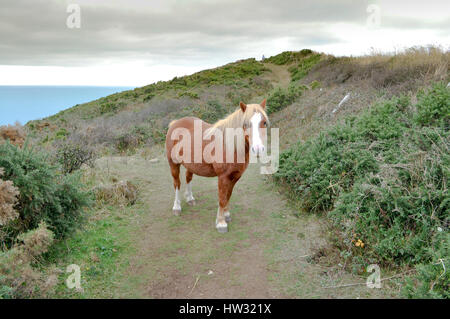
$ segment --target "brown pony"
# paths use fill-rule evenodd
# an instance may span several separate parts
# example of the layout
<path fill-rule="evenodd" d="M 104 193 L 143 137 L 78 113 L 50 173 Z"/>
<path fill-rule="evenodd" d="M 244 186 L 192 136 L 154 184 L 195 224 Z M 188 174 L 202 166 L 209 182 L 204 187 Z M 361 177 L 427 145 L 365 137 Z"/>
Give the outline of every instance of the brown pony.
<path fill-rule="evenodd" d="M 186 168 L 186 199 L 189 205 L 195 205 L 195 200 L 192 194 L 191 180 L 194 174 L 206 177 L 218 177 L 218 190 L 219 204 L 216 221 L 216 229 L 222 233 L 227 232 L 231 217 L 228 205 L 234 186 L 246 169 L 249 163 L 249 155 L 250 149 L 254 155 L 258 156 L 264 152 L 264 145 L 267 137 L 266 130 L 268 119 L 265 109 L 266 99 L 260 104 L 245 104 L 240 101 L 240 108 L 225 118 L 212 125 L 194 117 L 187 117 L 171 122 L 166 137 L 166 153 L 174 183 L 175 193 L 175 199 L 173 209 L 173 213 L 178 216 L 181 212 L 180 189 L 180 164 Z M 229 138 L 230 129 L 234 135 Z M 182 135 L 182 139 L 174 137 Z M 224 147 L 227 152 L 223 151 Z"/>

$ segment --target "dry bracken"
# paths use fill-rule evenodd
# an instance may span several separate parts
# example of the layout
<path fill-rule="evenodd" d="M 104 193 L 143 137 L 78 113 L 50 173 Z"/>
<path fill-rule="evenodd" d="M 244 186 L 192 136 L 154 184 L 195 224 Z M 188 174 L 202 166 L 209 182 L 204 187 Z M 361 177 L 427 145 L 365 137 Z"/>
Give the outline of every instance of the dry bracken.
<path fill-rule="evenodd" d="M 16 187 L 14 187 L 13 182 L 9 181 L 4 181 L 0 179 L 0 227 L 6 224 L 10 221 L 15 219 L 19 216 L 18 212 L 14 208 L 18 197 L 20 193 Z M 3 168 L 0 168 L 0 178 L 4 174 Z"/>
<path fill-rule="evenodd" d="M 2 139 L 4 141 L 9 140 L 11 144 L 21 147 L 23 146 L 25 139 L 25 135 L 24 131 L 22 127 L 19 123 L 14 124 L 16 125 L 12 125 L 0 126 L 0 143 L 2 143 Z"/>

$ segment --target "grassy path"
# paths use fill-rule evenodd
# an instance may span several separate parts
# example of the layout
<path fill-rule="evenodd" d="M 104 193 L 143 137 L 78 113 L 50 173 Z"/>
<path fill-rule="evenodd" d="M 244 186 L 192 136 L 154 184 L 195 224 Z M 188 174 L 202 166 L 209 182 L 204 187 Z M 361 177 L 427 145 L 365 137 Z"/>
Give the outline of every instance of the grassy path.
<path fill-rule="evenodd" d="M 270 183 L 266 182 L 256 165 L 251 165 L 243 177 L 236 185 L 231 201 L 232 221 L 227 234 L 219 234 L 215 229 L 214 224 L 217 207 L 217 179 L 194 176 L 193 189 L 197 204 L 194 208 L 182 203 L 182 214 L 178 217 L 172 215 L 173 193 L 171 177 L 163 155 L 158 155 L 159 162 L 151 163 L 140 156 L 128 157 L 104 158 L 98 162 L 94 177 L 125 179 L 133 181 L 140 188 L 139 201 L 131 207 L 107 207 L 93 213 L 86 228 L 59 246 L 55 255 L 65 255 L 59 266 L 76 262 L 81 267 L 83 292 L 68 291 L 64 284 L 59 284 L 58 297 L 153 298 L 350 298 L 381 297 L 392 290 L 367 289 L 365 285 L 334 289 L 322 288 L 346 283 L 365 282 L 363 278 L 353 276 L 341 270 L 340 265 L 318 266 L 310 256 L 326 243 L 320 218 L 310 215 L 298 215 Z"/>
<path fill-rule="evenodd" d="M 285 65 L 277 65 L 270 63 L 265 63 L 264 66 L 269 69 L 271 70 L 271 72 L 269 76 L 271 82 L 276 86 L 283 87 L 281 88 L 286 88 L 290 85 L 291 77 L 290 73 Z"/>

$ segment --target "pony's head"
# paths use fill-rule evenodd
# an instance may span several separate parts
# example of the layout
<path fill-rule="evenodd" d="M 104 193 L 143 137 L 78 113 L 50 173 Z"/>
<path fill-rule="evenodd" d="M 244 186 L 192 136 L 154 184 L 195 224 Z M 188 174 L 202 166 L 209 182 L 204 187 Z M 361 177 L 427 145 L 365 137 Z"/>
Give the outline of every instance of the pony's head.
<path fill-rule="evenodd" d="M 261 104 L 246 104 L 240 101 L 240 108 L 243 114 L 242 118 L 242 122 L 245 138 L 249 141 L 250 149 L 254 155 L 258 156 L 265 151 L 265 147 L 267 136 L 267 127 L 269 123 L 268 117 L 265 111 L 266 105 L 266 101 L 265 98 Z"/>
<path fill-rule="evenodd" d="M 245 139 L 253 153 L 258 156 L 264 152 L 265 148 L 264 146 L 267 138 L 266 128 L 270 122 L 265 111 L 266 105 L 266 99 L 260 104 L 246 104 L 240 101 L 240 108 L 225 118 L 217 122 L 209 129 L 205 133 L 206 138 L 209 138 L 218 129 L 224 132 L 226 128 L 237 128 L 243 130 Z M 236 142 L 232 144 L 236 147 Z M 225 138 L 225 142 L 227 145 L 227 141 Z"/>

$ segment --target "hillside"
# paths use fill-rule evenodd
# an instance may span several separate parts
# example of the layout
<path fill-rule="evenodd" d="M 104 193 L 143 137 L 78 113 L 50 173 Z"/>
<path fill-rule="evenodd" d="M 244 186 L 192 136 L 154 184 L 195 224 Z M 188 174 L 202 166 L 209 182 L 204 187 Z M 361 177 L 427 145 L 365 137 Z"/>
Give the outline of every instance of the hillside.
<path fill-rule="evenodd" d="M 251 103 L 268 96 L 270 104 L 284 110 L 273 115 L 272 120 L 281 130 L 282 148 L 319 131 L 323 122 L 327 125 L 343 115 L 354 114 L 376 101 L 403 93 L 414 92 L 434 81 L 447 80 L 450 55 L 437 48 L 416 48 L 397 55 L 377 55 L 351 58 L 345 57 L 338 58 L 306 50 L 295 52 L 285 52 L 260 62 L 253 59 L 243 60 L 213 69 L 115 94 L 84 104 L 75 106 L 46 119 L 27 123 L 30 133 L 42 146 L 48 147 L 65 139 L 77 143 L 88 141 L 91 146 L 101 147 L 107 152 L 121 152 L 143 145 L 152 145 L 162 141 L 169 121 L 179 117 L 193 115 L 210 122 L 214 122 L 235 108 L 241 100 Z M 330 114 L 348 92 L 352 96 L 336 114 Z M 289 86 L 292 90 L 284 92 L 279 90 Z"/>
<path fill-rule="evenodd" d="M 76 142 L 87 141 L 93 146 L 120 152 L 140 146 L 157 144 L 163 140 L 169 122 L 175 118 L 192 115 L 214 122 L 234 108 L 242 100 L 248 101 L 262 96 L 272 89 L 272 74 L 263 64 L 253 59 L 248 59 L 229 64 L 218 68 L 204 71 L 165 82 L 160 82 L 140 88 L 111 95 L 92 102 L 72 107 L 53 116 L 39 121 L 32 121 L 27 124 L 31 134 L 42 146 L 50 146 L 63 140 Z"/>
<path fill-rule="evenodd" d="M 40 289 L 20 290 L 7 276 L 0 280 L 0 296 L 43 295 L 67 298 L 112 297 L 187 298 L 246 297 L 325 298 L 448 297 L 448 274 L 441 276 L 441 263 L 448 263 L 448 237 L 449 107 L 450 53 L 437 48 L 412 48 L 396 55 L 376 54 L 360 57 L 337 57 L 307 50 L 280 53 L 263 61 L 242 60 L 217 68 L 119 93 L 68 109 L 48 118 L 27 123 L 25 127 L 0 128 L 1 136 L 19 147 L 0 143 L 0 166 L 5 167 L 0 183 L 6 190 L 7 218 L 14 221 L 7 227 L 0 226 L 0 234 L 11 243 L 22 237 L 23 246 L 10 245 L 0 256 L 0 274 L 12 264 L 26 284 L 30 279 L 26 275 L 33 269 L 33 284 Z M 239 102 L 259 102 L 267 97 L 271 126 L 280 129 L 281 166 L 278 174 L 268 178 L 257 173 L 257 166 L 252 166 L 237 185 L 232 200 L 233 222 L 229 233 L 219 237 L 212 226 L 217 200 L 215 179 L 194 177 L 193 184 L 197 205 L 191 208 L 183 202 L 184 213 L 178 218 L 171 215 L 172 187 L 162 145 L 169 121 L 192 114 L 212 123 L 235 109 Z M 81 266 L 83 290 L 67 290 L 63 269 L 72 262 Z M 367 267 L 371 262 L 382 266 L 383 289 L 366 288 Z M 24 269 L 14 263 L 14 255 L 23 251 L 31 252 L 33 260 L 44 253 L 39 268 L 27 260 Z M 30 238 L 45 242 L 35 252 L 27 247 Z M 33 206 L 32 192 L 39 192 L 40 206 Z M 35 279 L 52 275 L 53 285 Z M 23 217 L 22 207 L 27 207 L 27 219 Z M 34 155 L 32 148 L 45 154 Z M 60 207 L 67 207 L 67 215 Z"/>

